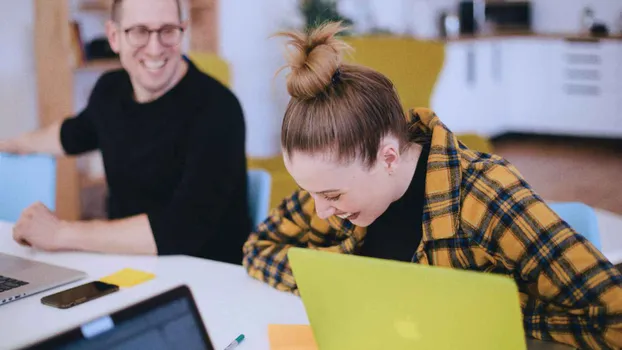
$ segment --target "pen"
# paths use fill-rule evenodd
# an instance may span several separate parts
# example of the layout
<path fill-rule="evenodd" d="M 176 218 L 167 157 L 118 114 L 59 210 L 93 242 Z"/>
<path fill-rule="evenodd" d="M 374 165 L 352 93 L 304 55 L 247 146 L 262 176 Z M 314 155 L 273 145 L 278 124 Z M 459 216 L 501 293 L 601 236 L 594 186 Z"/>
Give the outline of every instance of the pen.
<path fill-rule="evenodd" d="M 234 341 L 227 346 L 224 350 L 231 350 L 235 348 L 244 340 L 245 336 L 242 334 L 240 334 Z"/>

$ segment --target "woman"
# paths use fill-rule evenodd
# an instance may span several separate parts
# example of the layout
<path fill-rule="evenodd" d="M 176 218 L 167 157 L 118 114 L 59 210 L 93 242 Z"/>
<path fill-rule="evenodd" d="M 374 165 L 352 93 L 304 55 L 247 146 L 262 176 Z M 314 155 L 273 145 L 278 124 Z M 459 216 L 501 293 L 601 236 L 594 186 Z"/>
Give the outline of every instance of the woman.
<path fill-rule="evenodd" d="M 526 333 L 538 339 L 554 340 L 580 347 L 607 348 L 622 346 L 622 279 L 618 272 L 595 247 L 561 220 L 528 185 L 514 167 L 500 157 L 474 152 L 459 142 L 434 113 L 426 109 L 414 109 L 405 116 L 392 83 L 380 73 L 365 67 L 343 63 L 340 56 L 349 47 L 334 37 L 342 30 L 340 23 L 328 23 L 308 34 L 284 33 L 292 47 L 287 85 L 291 97 L 282 126 L 282 144 L 285 166 L 301 188 L 286 199 L 250 237 L 244 247 L 244 265 L 250 275 L 279 289 L 297 293 L 296 284 L 286 258 L 288 248 L 294 246 L 464 269 L 504 274 L 512 277 L 519 286 Z"/>

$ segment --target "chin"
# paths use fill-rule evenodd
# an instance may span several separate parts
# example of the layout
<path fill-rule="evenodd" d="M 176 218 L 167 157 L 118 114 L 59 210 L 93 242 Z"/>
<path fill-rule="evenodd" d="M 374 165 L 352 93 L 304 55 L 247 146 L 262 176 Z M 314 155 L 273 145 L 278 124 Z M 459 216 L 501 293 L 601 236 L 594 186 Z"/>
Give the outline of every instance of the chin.
<path fill-rule="evenodd" d="M 371 219 L 360 218 L 360 217 L 355 220 L 351 220 L 350 222 L 356 226 L 361 227 L 366 227 L 372 224 L 375 220 L 376 219 L 369 220 Z"/>

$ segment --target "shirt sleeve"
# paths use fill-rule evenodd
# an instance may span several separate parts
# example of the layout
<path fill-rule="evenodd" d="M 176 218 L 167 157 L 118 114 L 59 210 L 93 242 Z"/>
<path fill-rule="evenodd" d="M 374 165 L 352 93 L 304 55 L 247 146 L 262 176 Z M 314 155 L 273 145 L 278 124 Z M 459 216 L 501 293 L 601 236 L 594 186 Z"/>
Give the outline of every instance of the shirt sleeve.
<path fill-rule="evenodd" d="M 243 248 L 243 265 L 250 276 L 266 283 L 279 290 L 297 293 L 297 287 L 286 255 L 291 246 L 306 247 L 310 228 L 310 221 L 314 208 L 314 204 L 308 192 L 298 190 L 291 196 L 283 200 L 279 206 L 271 211 L 269 217 L 252 232 Z M 322 239 L 323 235 L 317 235 L 317 239 Z"/>
<path fill-rule="evenodd" d="M 65 153 L 68 155 L 76 155 L 94 150 L 98 148 L 97 134 L 92 120 L 91 120 L 89 107 L 88 106 L 76 116 L 64 120 L 61 126 L 60 133 L 60 141 Z"/>
<path fill-rule="evenodd" d="M 75 116 L 65 119 L 61 125 L 60 136 L 61 144 L 66 154 L 71 155 L 76 155 L 97 149 L 99 145 L 96 129 L 93 119 L 99 101 L 105 100 L 105 96 L 110 85 L 115 83 L 115 73 L 104 73 L 97 81 L 91 92 L 87 105 L 80 113 Z"/>
<path fill-rule="evenodd" d="M 512 166 L 496 165 L 485 171 L 472 189 L 467 205 L 471 208 L 482 207 L 479 223 L 484 223 L 479 230 L 481 235 L 478 239 L 498 264 L 512 271 L 521 293 L 525 332 L 533 338 L 560 342 L 581 348 L 622 348 L 622 279 L 618 270 L 585 238 L 576 232 L 553 211 L 529 186 Z"/>
<path fill-rule="evenodd" d="M 218 250 L 233 248 L 221 246 L 223 241 L 231 242 L 229 234 L 241 235 L 239 232 L 222 232 L 223 217 L 230 208 L 233 200 L 246 194 L 242 187 L 246 182 L 245 125 L 243 113 L 238 101 L 233 95 L 212 97 L 220 99 L 214 109 L 202 112 L 189 134 L 188 153 L 185 159 L 183 176 L 170 201 L 165 207 L 147 213 L 159 255 L 182 254 L 199 255 L 201 249 L 209 249 L 208 255 L 224 256 L 226 252 Z M 238 238 L 237 257 L 241 257 L 242 244 L 250 232 L 250 224 L 243 237 Z"/>

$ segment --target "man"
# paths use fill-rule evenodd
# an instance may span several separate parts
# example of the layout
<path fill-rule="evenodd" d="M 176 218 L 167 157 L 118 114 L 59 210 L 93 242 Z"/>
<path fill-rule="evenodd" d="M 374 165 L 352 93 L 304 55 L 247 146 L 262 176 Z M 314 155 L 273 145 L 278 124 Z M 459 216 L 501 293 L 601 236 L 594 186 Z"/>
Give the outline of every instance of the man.
<path fill-rule="evenodd" d="M 42 204 L 38 203 L 25 210 L 14 229 L 14 239 L 22 244 L 49 251 L 74 250 L 126 254 L 185 254 L 238 264 L 243 260 L 241 248 L 251 229 L 247 206 L 245 142 L 245 126 L 242 109 L 233 93 L 212 78 L 200 72 L 193 63 L 181 54 L 181 40 L 187 24 L 181 20 L 179 0 L 113 0 L 112 20 L 107 23 L 106 31 L 111 47 L 119 56 L 124 69 L 104 74 L 95 85 L 86 108 L 77 115 L 40 130 L 0 143 L 0 151 L 22 154 L 39 153 L 75 155 L 97 149 L 102 152 L 109 190 L 109 221 L 67 222 L 60 220 Z"/>

